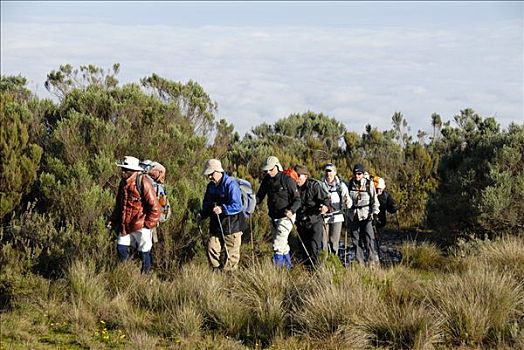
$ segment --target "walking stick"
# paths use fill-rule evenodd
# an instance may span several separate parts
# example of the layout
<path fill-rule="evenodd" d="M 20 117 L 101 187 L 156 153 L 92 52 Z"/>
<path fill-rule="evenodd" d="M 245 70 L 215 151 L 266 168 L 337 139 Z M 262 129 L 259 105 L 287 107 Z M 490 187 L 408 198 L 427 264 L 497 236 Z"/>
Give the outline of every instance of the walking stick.
<path fill-rule="evenodd" d="M 344 264 L 345 268 L 347 265 L 347 261 L 348 247 L 347 243 L 348 239 L 348 228 L 346 224 L 345 233 L 344 251 Z"/>
<path fill-rule="evenodd" d="M 377 255 L 379 259 L 379 263 L 382 262 L 380 251 L 380 235 L 377 227 L 374 221 L 372 221 L 372 225 L 375 237 L 375 243 L 377 251 Z"/>
<path fill-rule="evenodd" d="M 252 220 L 253 219 L 249 218 L 250 228 L 251 248 L 252 246 L 252 260 L 253 266 L 255 263 L 255 253 L 254 248 L 253 231 L 253 227 Z"/>
<path fill-rule="evenodd" d="M 301 243 L 304 250 L 305 251 L 308 258 L 311 263 L 312 266 L 316 269 L 316 268 L 315 264 L 314 264 L 312 259 L 302 239 L 301 238 L 299 233 L 297 231 L 297 233 L 299 240 Z"/>
<path fill-rule="evenodd" d="M 226 259 L 229 260 L 229 253 L 228 251 L 226 242 L 224 233 L 220 219 L 220 218 L 219 214 L 216 214 L 218 223 L 219 223 L 219 226 L 221 233 L 224 244 L 225 251 L 226 255 Z"/>

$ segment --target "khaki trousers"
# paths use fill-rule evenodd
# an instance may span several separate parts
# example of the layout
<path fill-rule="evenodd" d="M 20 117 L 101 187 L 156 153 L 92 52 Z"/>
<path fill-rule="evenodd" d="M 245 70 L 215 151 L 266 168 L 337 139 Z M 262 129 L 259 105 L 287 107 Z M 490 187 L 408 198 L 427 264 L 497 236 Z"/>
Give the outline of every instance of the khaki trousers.
<path fill-rule="evenodd" d="M 242 232 L 236 232 L 236 233 L 225 235 L 225 243 L 229 257 L 228 257 L 226 253 L 226 258 L 223 267 L 224 270 L 232 271 L 237 269 L 240 258 L 240 252 L 241 240 Z M 220 261 L 220 256 L 222 249 L 222 237 L 212 235 L 209 239 L 208 244 L 207 254 L 210 265 L 214 268 L 218 268 L 221 266 Z"/>

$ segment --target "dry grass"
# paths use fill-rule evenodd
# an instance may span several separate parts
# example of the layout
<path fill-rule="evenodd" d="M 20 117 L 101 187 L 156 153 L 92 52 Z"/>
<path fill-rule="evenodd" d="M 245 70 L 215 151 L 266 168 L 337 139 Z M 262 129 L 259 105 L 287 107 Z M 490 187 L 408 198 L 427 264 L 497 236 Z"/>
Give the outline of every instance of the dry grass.
<path fill-rule="evenodd" d="M 206 264 L 191 263 L 172 273 L 168 279 L 161 279 L 153 275 L 141 275 L 136 263 L 120 264 L 110 271 L 98 271 L 93 263 L 79 261 L 72 264 L 64 280 L 50 281 L 34 275 L 20 276 L 10 275 L 9 285 L 15 296 L 12 303 L 13 310 L 1 314 L 1 342 L 12 348 L 46 348 L 50 344 L 63 348 L 99 348 L 254 349 L 405 349 L 490 348 L 497 349 L 524 348 L 524 289 L 522 279 L 522 240 L 507 239 L 479 246 L 474 256 L 445 258 L 431 245 L 405 246 L 409 251 L 406 263 L 385 269 L 372 270 L 356 265 L 346 269 L 337 264 L 328 263 L 311 272 L 296 266 L 290 271 L 275 268 L 268 259 L 232 274 L 211 271 Z"/>
<path fill-rule="evenodd" d="M 524 239 L 513 237 L 506 237 L 482 246 L 479 249 L 478 260 L 485 265 L 495 269 L 502 273 L 510 273 L 524 285 Z"/>
<path fill-rule="evenodd" d="M 447 342 L 454 345 L 463 344 L 475 346 L 485 344 L 495 345 L 506 342 L 512 343 L 522 329 L 522 324 L 518 325 L 524 315 L 524 291 L 522 285 L 509 275 L 490 270 L 488 266 L 480 266 L 461 274 L 450 275 L 436 282 L 434 288 L 428 290 L 428 298 L 432 303 L 434 311 L 443 321 L 444 336 Z"/>
<path fill-rule="evenodd" d="M 401 248 L 402 256 L 402 264 L 405 266 L 416 269 L 428 271 L 434 271 L 442 269 L 446 262 L 439 248 L 433 244 L 425 242 L 417 245 L 414 241 L 410 243 L 404 243 Z"/>

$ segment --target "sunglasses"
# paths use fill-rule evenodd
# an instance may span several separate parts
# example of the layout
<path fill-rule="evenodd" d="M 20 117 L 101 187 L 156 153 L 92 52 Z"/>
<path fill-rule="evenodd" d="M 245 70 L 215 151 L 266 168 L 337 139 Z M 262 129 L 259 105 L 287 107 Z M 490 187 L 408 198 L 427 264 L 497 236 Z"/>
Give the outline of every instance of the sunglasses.
<path fill-rule="evenodd" d="M 363 173 L 361 172 L 356 172 L 353 174 L 358 175 L 363 175 Z"/>

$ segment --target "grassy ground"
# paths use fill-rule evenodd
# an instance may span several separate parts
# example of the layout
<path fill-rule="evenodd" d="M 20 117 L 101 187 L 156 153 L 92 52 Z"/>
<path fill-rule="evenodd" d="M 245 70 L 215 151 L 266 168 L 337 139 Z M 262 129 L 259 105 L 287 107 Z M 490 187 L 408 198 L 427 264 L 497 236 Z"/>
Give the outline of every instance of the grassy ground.
<path fill-rule="evenodd" d="M 185 349 L 403 349 L 524 349 L 524 240 L 514 238 L 462 247 L 445 256 L 432 243 L 406 244 L 402 247 L 403 260 L 401 264 L 385 268 L 370 269 L 355 265 L 343 268 L 337 259 L 328 259 L 317 271 L 309 272 L 298 266 L 290 271 L 275 269 L 268 258 L 232 274 L 212 272 L 204 263 L 189 264 L 169 276 L 140 276 L 137 262 L 122 264 L 111 270 L 97 269 L 92 262 L 78 260 L 70 266 L 65 277 L 57 280 L 49 280 L 34 274 L 21 275 L 8 266 L 2 269 L 1 289 L 4 309 L 1 313 L 0 349 L 145 349 L 162 348 Z"/>

